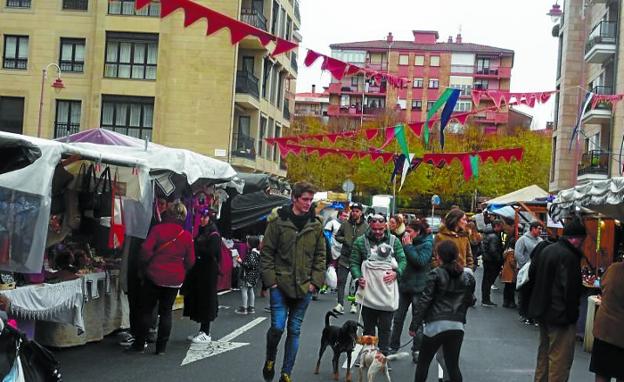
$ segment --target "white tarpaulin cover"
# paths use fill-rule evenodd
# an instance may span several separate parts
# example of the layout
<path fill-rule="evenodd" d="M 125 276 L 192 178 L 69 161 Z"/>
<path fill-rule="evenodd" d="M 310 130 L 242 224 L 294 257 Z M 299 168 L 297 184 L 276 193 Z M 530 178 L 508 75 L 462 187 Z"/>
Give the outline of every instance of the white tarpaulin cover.
<path fill-rule="evenodd" d="M 576 209 L 576 207 L 589 209 L 620 220 L 624 220 L 624 177 L 615 177 L 607 180 L 597 180 L 568 189 L 560 191 L 552 204 L 551 213 L 553 219 L 558 220 L 563 218 Z"/>
<path fill-rule="evenodd" d="M 52 180 L 55 168 L 63 154 L 78 154 L 87 159 L 100 160 L 104 163 L 112 163 L 137 168 L 140 187 L 140 200 L 124 199 L 127 235 L 145 238 L 151 217 L 151 207 L 153 200 L 153 190 L 149 174 L 150 170 L 166 170 L 185 175 L 189 185 L 200 179 L 228 182 L 236 175 L 235 170 L 227 163 L 182 149 L 173 149 L 150 143 L 145 151 L 145 142 L 137 140 L 137 147 L 125 147 L 85 143 L 67 143 L 42 139 L 9 133 L 0 132 L 0 147 L 23 146 L 35 148 L 41 154 L 33 163 L 25 167 L 0 174 L 0 269 L 24 273 L 38 273 L 42 268 L 43 258 L 50 216 Z"/>
<path fill-rule="evenodd" d="M 497 197 L 486 202 L 487 205 L 504 205 L 511 204 L 519 202 L 530 202 L 536 199 L 541 198 L 546 198 L 550 194 L 535 184 L 527 187 L 517 190 L 508 194 Z"/>

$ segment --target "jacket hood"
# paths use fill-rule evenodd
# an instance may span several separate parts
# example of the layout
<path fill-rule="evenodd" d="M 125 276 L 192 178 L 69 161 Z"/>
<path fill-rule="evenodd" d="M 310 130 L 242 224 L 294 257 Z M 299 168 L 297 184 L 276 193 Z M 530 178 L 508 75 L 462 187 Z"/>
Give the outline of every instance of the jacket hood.
<path fill-rule="evenodd" d="M 538 240 L 539 236 L 538 237 L 538 238 L 532 236 L 530 232 L 531 231 L 527 231 L 523 236 L 525 236 L 531 240 L 535 241 Z"/>
<path fill-rule="evenodd" d="M 292 211 L 292 204 L 289 204 L 282 207 L 279 207 L 275 210 L 276 218 L 281 218 L 282 220 L 286 220 L 289 218 Z M 307 219 L 311 222 L 315 221 L 316 217 L 315 210 L 312 206 L 307 214 L 305 215 L 307 215 L 309 219 Z"/>
<path fill-rule="evenodd" d="M 439 230 L 438 235 L 443 235 L 450 236 L 456 238 L 464 236 L 468 236 L 468 235 L 465 231 L 456 232 L 449 229 L 445 226 L 441 225 Z"/>

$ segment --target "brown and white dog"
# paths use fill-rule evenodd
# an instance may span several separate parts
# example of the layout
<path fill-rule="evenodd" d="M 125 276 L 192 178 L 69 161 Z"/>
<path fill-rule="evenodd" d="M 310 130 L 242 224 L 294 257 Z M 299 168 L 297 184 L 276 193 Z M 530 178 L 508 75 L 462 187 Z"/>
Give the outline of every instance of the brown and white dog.
<path fill-rule="evenodd" d="M 384 374 L 387 382 L 391 382 L 388 366 L 388 361 L 400 359 L 409 358 L 410 354 L 406 352 L 402 352 L 387 356 L 386 356 L 378 349 L 378 337 L 366 335 L 358 337 L 357 343 L 364 345 L 359 355 L 359 382 L 363 382 L 364 374 L 367 378 L 367 382 L 374 382 L 377 374 Z"/>

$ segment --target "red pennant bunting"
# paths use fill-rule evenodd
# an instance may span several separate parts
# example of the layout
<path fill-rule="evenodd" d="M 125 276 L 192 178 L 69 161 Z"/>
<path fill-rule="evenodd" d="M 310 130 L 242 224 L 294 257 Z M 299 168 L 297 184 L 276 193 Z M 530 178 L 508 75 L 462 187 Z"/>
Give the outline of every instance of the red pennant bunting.
<path fill-rule="evenodd" d="M 394 160 L 394 156 L 396 156 L 392 153 L 381 153 L 381 155 L 380 155 L 384 163 L 386 164 Z"/>
<path fill-rule="evenodd" d="M 171 0 L 167 1 L 161 2 L 161 6 L 160 17 L 164 18 L 175 11 L 180 8 L 184 8 L 185 3 L 183 3 L 183 0 Z M 146 1 L 147 4 L 151 1 Z M 137 7 L 139 2 L 137 0 Z M 185 13 L 186 15 L 186 11 L 185 9 Z"/>
<path fill-rule="evenodd" d="M 365 133 L 367 140 L 371 140 L 375 138 L 376 137 L 378 133 L 378 129 L 367 129 L 366 128 Z"/>
<path fill-rule="evenodd" d="M 352 65 L 348 65 L 347 69 L 346 70 L 345 75 L 350 76 L 355 74 L 361 71 L 361 68 L 357 67 L 359 66 Z"/>
<path fill-rule="evenodd" d="M 340 81 L 343 78 L 347 64 L 339 60 L 337 60 L 331 57 L 325 57 L 324 68 L 322 69 L 327 70 L 331 73 L 333 77 Z"/>
<path fill-rule="evenodd" d="M 340 153 L 348 159 L 351 160 L 355 157 L 357 153 L 355 151 L 349 150 L 340 150 Z"/>
<path fill-rule="evenodd" d="M 473 88 L 472 93 L 472 100 L 475 107 L 478 107 L 483 92 L 479 90 L 474 90 Z"/>
<path fill-rule="evenodd" d="M 424 124 L 423 122 L 414 122 L 416 123 L 412 123 L 408 124 L 408 126 L 416 136 L 420 137 L 422 133 L 422 131 Z"/>
<path fill-rule="evenodd" d="M 271 54 L 272 56 L 276 56 L 282 53 L 287 52 L 298 47 L 298 44 L 295 43 L 281 38 L 276 38 L 276 46 Z"/>
<path fill-rule="evenodd" d="M 485 93 L 492 99 L 497 108 L 500 108 L 501 104 L 502 96 L 500 92 L 495 90 L 490 90 Z"/>
<path fill-rule="evenodd" d="M 491 158 L 496 162 L 502 159 L 508 162 L 513 158 L 520 161 L 523 157 L 524 149 L 522 148 L 514 148 L 512 149 L 508 149 L 488 150 L 480 151 L 476 154 L 479 155 L 481 161 L 484 162 Z"/>
<path fill-rule="evenodd" d="M 554 92 L 542 92 L 540 96 L 540 102 L 542 103 L 546 103 L 550 98 L 553 93 Z"/>
<path fill-rule="evenodd" d="M 527 94 L 526 103 L 529 107 L 533 108 L 535 106 L 537 99 L 535 92 L 530 94 Z"/>
<path fill-rule="evenodd" d="M 327 148 L 319 148 L 318 151 L 319 157 L 322 157 L 331 153 L 332 151 L 331 149 Z"/>
<path fill-rule="evenodd" d="M 464 181 L 469 181 L 473 176 L 473 172 L 470 157 L 470 155 L 466 153 L 462 155 L 460 159 L 463 169 Z"/>
<path fill-rule="evenodd" d="M 232 28 L 232 20 L 228 17 L 217 12 L 213 11 L 209 9 L 205 9 L 205 15 L 208 20 L 208 24 L 206 34 L 208 36 L 226 27 Z M 186 7 L 184 12 L 187 12 Z"/>
<path fill-rule="evenodd" d="M 198 20 L 203 18 L 207 18 L 208 23 L 210 24 L 212 15 L 206 8 L 196 3 L 187 1 L 181 2 L 176 0 L 172 1 L 164 1 L 164 3 L 168 3 L 174 5 L 178 4 L 176 8 L 183 7 L 184 9 L 184 26 L 187 27 L 191 25 Z M 220 20 L 217 15 L 214 22 L 218 24 Z M 223 27 L 225 27 L 227 23 L 222 22 Z M 172 12 L 170 9 L 166 10 L 170 13 Z"/>
<path fill-rule="evenodd" d="M 335 143 L 337 139 L 340 134 L 339 134 L 333 133 L 335 134 L 326 134 L 325 136 L 330 142 Z"/>
<path fill-rule="evenodd" d="M 318 58 L 322 56 L 322 55 L 312 50 L 308 49 L 306 57 L 304 61 L 304 65 L 307 67 L 311 66 Z"/>
<path fill-rule="evenodd" d="M 465 125 L 468 117 L 472 114 L 470 113 L 461 113 L 463 114 L 452 115 L 452 118 L 456 119 L 460 124 Z"/>
<path fill-rule="evenodd" d="M 135 3 L 135 9 L 138 10 L 149 4 L 152 1 L 150 0 L 136 0 Z"/>
<path fill-rule="evenodd" d="M 395 136 L 395 132 L 394 127 L 388 127 L 386 128 L 385 129 L 385 141 L 380 148 L 381 149 L 385 148 L 387 146 L 393 141 Z"/>

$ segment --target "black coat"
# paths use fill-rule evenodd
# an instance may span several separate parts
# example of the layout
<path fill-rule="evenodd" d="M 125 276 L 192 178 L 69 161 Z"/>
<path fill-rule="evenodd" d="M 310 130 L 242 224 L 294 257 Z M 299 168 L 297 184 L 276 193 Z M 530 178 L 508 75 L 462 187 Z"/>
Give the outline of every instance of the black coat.
<path fill-rule="evenodd" d="M 184 308 L 183 315 L 188 317 L 197 322 L 204 323 L 212 321 L 217 317 L 218 309 L 217 280 L 218 280 L 221 249 L 221 238 L 215 226 L 211 224 L 205 227 L 200 227 L 198 236 L 195 241 L 195 249 L 196 261 L 193 267 L 187 275 L 183 286 L 181 292 L 184 296 Z"/>
<path fill-rule="evenodd" d="M 442 320 L 447 320 L 465 323 L 467 310 L 473 303 L 473 295 L 475 288 L 475 279 L 471 274 L 462 270 L 461 273 L 447 270 L 445 267 L 437 267 L 429 273 L 425 288 L 415 307 L 416 314 L 414 315 L 410 326 L 410 330 L 416 331 L 423 321 L 427 323 Z"/>
<path fill-rule="evenodd" d="M 494 263 L 502 265 L 503 261 L 503 251 L 504 249 L 501 234 L 496 232 L 491 232 L 485 237 L 484 244 L 483 261 L 488 262 Z"/>
<path fill-rule="evenodd" d="M 564 238 L 560 238 L 557 242 L 544 248 L 533 257 L 529 271 L 529 282 L 532 288 L 531 298 L 528 307 L 528 317 L 535 319 L 539 322 L 552 325 L 568 325 L 576 323 L 579 317 L 579 307 L 582 290 L 582 279 L 580 262 L 583 257 L 583 253 Z"/>

